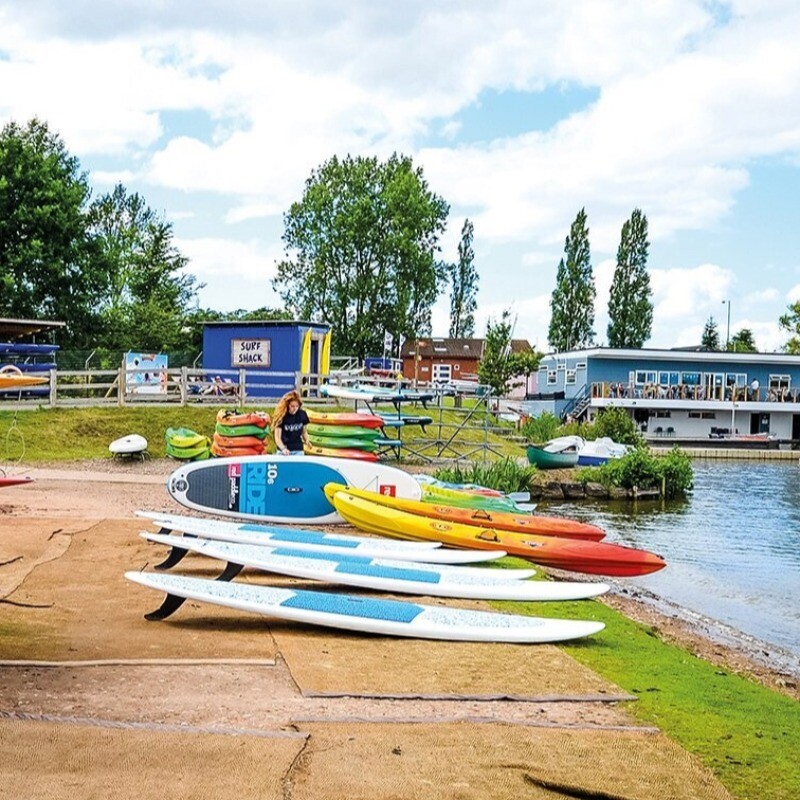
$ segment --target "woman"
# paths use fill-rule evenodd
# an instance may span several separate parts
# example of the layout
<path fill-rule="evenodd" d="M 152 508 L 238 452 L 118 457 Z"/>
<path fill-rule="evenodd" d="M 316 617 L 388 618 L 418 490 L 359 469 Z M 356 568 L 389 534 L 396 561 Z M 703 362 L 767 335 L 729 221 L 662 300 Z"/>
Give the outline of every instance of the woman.
<path fill-rule="evenodd" d="M 284 455 L 302 454 L 304 445 L 310 445 L 306 427 L 309 423 L 309 418 L 307 414 L 302 408 L 302 401 L 297 391 L 290 391 L 281 398 L 276 407 L 272 418 L 277 452 Z"/>

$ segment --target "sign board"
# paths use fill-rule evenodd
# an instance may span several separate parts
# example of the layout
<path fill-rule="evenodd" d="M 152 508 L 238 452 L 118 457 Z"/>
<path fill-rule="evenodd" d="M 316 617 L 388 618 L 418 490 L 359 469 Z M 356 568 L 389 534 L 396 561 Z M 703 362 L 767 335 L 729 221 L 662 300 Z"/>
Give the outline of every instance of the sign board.
<path fill-rule="evenodd" d="M 232 339 L 231 344 L 231 368 L 269 368 L 271 360 L 271 343 L 269 339 Z"/>
<path fill-rule="evenodd" d="M 164 354 L 129 352 L 125 354 L 126 383 L 127 391 L 134 394 L 167 394 L 167 378 L 168 356 Z"/>

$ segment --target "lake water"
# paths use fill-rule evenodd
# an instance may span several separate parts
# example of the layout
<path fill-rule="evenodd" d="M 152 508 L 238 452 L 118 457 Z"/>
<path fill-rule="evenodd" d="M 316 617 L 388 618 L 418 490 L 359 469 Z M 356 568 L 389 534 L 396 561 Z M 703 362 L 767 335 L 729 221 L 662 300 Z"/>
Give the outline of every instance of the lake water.
<path fill-rule="evenodd" d="M 695 487 L 688 500 L 627 503 L 561 503 L 550 506 L 550 513 L 594 522 L 606 530 L 608 540 L 657 552 L 667 559 L 668 567 L 657 573 L 639 578 L 620 580 L 620 584 L 639 587 L 696 614 L 715 620 L 738 631 L 788 653 L 788 663 L 800 663 L 800 466 L 794 462 L 726 461 L 694 461 Z M 540 512 L 548 513 L 545 504 L 540 504 Z"/>

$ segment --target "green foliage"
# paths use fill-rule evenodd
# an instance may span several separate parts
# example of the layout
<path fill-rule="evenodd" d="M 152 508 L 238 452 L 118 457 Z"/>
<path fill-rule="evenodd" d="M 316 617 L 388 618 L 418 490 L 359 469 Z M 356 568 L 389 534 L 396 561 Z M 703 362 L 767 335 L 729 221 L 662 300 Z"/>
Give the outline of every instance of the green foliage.
<path fill-rule="evenodd" d="M 641 348 L 651 335 L 653 315 L 652 293 L 649 275 L 646 268 L 649 247 L 647 218 L 639 209 L 635 209 L 629 220 L 623 224 L 617 258 L 617 264 L 611 286 L 608 310 L 609 316 L 608 345 L 615 348 Z"/>
<path fill-rule="evenodd" d="M 635 423 L 625 409 L 615 407 L 611 407 L 601 410 L 590 427 L 587 438 L 592 440 L 603 437 L 608 437 L 617 443 L 637 446 L 643 444 L 644 440 Z"/>
<path fill-rule="evenodd" d="M 384 331 L 410 339 L 430 330 L 431 309 L 443 278 L 442 267 L 435 257 L 449 210 L 448 204 L 429 190 L 421 169 L 415 169 L 410 158 L 394 154 L 383 164 L 375 158 L 332 158 L 309 176 L 301 201 L 293 203 L 284 220 L 284 242 L 288 257 L 278 265 L 274 286 L 291 312 L 300 318 L 327 322 L 334 328 L 334 350 L 362 357 L 382 351 Z"/>
<path fill-rule="evenodd" d="M 461 240 L 458 246 L 459 259 L 457 264 L 449 265 L 448 270 L 452 285 L 451 302 L 451 320 L 449 332 L 450 338 L 464 338 L 474 336 L 475 326 L 474 315 L 477 305 L 476 298 L 478 282 L 478 275 L 474 265 L 473 235 L 474 229 L 471 221 L 467 218 L 462 229 Z"/>
<path fill-rule="evenodd" d="M 705 349 L 711 351 L 718 351 L 721 349 L 720 340 L 717 324 L 712 316 L 706 321 L 701 340 L 701 346 Z"/>
<path fill-rule="evenodd" d="M 578 471 L 577 478 L 581 483 L 596 482 L 606 485 L 628 489 L 662 489 L 665 497 L 670 498 L 684 495 L 693 488 L 693 472 L 690 458 L 676 446 L 664 457 L 654 457 L 646 447 L 637 447 L 621 458 L 609 460 L 606 464 L 599 467 L 584 468 Z"/>
<path fill-rule="evenodd" d="M 518 460 L 511 458 L 505 458 L 489 463 L 483 463 L 473 462 L 466 468 L 456 465 L 439 469 L 435 473 L 435 477 L 440 480 L 456 483 L 473 483 L 507 493 L 529 490 L 532 478 L 536 472 L 536 468 L 527 464 L 523 465 Z"/>
<path fill-rule="evenodd" d="M 565 243 L 565 256 L 559 263 L 557 274 L 557 284 L 551 298 L 551 318 L 548 331 L 548 340 L 554 351 L 563 352 L 590 345 L 594 338 L 594 302 L 596 294 L 591 264 L 586 211 L 582 208 L 572 225 Z"/>
<path fill-rule="evenodd" d="M 788 305 L 787 312 L 779 318 L 779 327 L 791 335 L 784 347 L 785 352 L 792 354 L 800 354 L 800 301 Z"/>
<path fill-rule="evenodd" d="M 112 192 L 101 196 L 90 207 L 88 217 L 89 229 L 100 249 L 98 257 L 102 263 L 107 283 L 101 311 L 101 323 L 95 337 L 95 344 L 108 349 L 140 349 L 158 351 L 177 348 L 185 344 L 185 316 L 200 287 L 193 276 L 183 273 L 189 260 L 179 253 L 173 243 L 172 226 L 147 206 L 143 198 L 135 193 L 131 194 L 119 183 Z"/>
<path fill-rule="evenodd" d="M 494 395 L 500 397 L 505 395 L 520 382 L 511 379 L 536 372 L 542 355 L 533 351 L 516 353 L 511 353 L 511 335 L 510 312 L 506 308 L 500 321 L 495 323 L 492 319 L 488 321 L 483 355 L 478 366 L 478 375 L 480 383 L 488 385 Z"/>
<path fill-rule="evenodd" d="M 561 426 L 561 422 L 559 418 L 548 412 L 543 412 L 539 417 L 531 417 L 521 426 L 521 433 L 527 441 L 534 443 L 544 443 L 563 434 L 559 432 Z"/>
<path fill-rule="evenodd" d="M 67 329 L 60 334 L 61 344 L 79 344 L 87 340 L 97 327 L 95 311 L 106 284 L 101 263 L 97 261 L 95 244 L 87 234 L 86 211 L 90 191 L 85 174 L 80 172 L 78 159 L 69 155 L 60 137 L 50 131 L 46 123 L 33 119 L 24 127 L 9 121 L 0 132 L 0 316 L 31 319 L 46 318 L 67 321 Z"/>
<path fill-rule="evenodd" d="M 726 350 L 734 352 L 758 352 L 754 337 L 753 331 L 748 328 L 742 328 L 732 336 Z"/>

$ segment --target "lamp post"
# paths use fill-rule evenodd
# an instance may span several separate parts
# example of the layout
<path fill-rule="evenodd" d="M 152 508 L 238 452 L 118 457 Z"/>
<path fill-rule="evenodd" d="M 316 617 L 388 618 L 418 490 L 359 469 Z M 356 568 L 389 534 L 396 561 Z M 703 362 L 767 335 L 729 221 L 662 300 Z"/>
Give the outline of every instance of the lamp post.
<path fill-rule="evenodd" d="M 726 350 L 728 349 L 730 340 L 730 324 L 731 306 L 731 302 L 728 298 L 728 300 L 723 300 L 721 304 L 727 304 L 727 317 L 726 340 Z"/>

